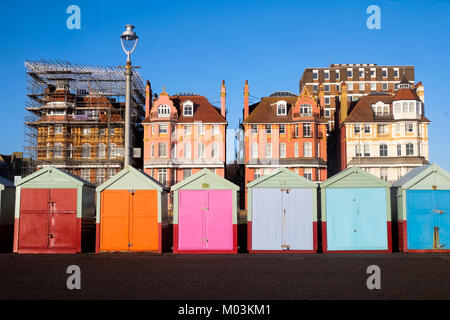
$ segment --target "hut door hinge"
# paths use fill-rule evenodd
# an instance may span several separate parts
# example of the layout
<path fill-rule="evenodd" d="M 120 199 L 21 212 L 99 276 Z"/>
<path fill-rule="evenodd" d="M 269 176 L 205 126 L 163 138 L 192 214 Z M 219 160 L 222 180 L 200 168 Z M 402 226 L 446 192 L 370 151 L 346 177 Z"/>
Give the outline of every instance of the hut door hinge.
<path fill-rule="evenodd" d="M 128 243 L 128 247 L 132 247 L 132 244 L 130 243 Z"/>
<path fill-rule="evenodd" d="M 290 189 L 281 189 L 281 191 L 285 191 L 287 193 L 291 192 L 290 191 Z"/>
<path fill-rule="evenodd" d="M 208 239 L 205 238 L 201 239 L 206 242 L 208 242 Z"/>
<path fill-rule="evenodd" d="M 281 245 L 281 248 L 284 249 L 289 250 L 290 249 L 290 245 Z"/>
<path fill-rule="evenodd" d="M 132 189 L 128 191 L 132 194 L 130 195 L 134 195 L 136 190 Z"/>
<path fill-rule="evenodd" d="M 444 210 L 433 210 L 433 212 L 438 213 L 442 215 L 444 212 Z"/>

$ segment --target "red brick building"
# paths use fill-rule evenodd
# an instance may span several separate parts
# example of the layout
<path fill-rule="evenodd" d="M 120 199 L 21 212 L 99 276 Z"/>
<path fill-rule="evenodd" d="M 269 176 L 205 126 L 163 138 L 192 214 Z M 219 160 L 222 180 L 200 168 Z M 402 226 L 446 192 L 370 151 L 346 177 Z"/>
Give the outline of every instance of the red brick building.
<path fill-rule="evenodd" d="M 249 89 L 247 81 L 244 88 L 244 119 L 243 124 L 245 145 L 245 185 L 258 177 L 268 174 L 279 167 L 286 167 L 296 173 L 314 181 L 324 181 L 327 177 L 327 142 L 326 122 L 324 118 L 323 101 L 323 85 L 320 86 L 318 97 L 311 95 L 308 89 L 304 88 L 299 96 L 288 92 L 275 92 L 268 97 L 264 97 L 257 103 L 249 106 Z"/>

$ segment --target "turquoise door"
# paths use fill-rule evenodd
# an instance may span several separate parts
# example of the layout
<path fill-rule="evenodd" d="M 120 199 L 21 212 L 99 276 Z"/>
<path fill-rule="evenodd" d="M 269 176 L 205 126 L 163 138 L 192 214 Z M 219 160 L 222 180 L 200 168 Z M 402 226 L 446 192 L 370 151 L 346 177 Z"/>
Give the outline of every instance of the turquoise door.
<path fill-rule="evenodd" d="M 449 249 L 450 241 L 449 235 L 450 225 L 450 190 L 408 190 L 406 194 L 407 198 L 407 228 L 408 248 L 420 250 L 439 249 Z"/>
<path fill-rule="evenodd" d="M 438 211 L 439 216 L 438 217 L 439 243 L 440 249 L 445 249 L 450 250 L 450 190 L 439 190 L 435 192 L 437 192 L 438 196 Z"/>
<path fill-rule="evenodd" d="M 387 250 L 388 248 L 386 205 L 386 190 L 383 188 L 336 188 L 336 189 L 326 189 L 327 250 L 332 251 L 365 250 Z"/>

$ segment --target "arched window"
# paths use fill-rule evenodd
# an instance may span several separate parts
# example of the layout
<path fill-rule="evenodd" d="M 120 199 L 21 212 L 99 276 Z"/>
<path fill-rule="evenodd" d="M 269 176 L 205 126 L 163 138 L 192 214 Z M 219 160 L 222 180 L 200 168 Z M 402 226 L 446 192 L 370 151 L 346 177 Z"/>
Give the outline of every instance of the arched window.
<path fill-rule="evenodd" d="M 102 158 L 101 159 L 105 158 L 106 154 L 106 148 L 105 144 L 101 143 L 98 146 L 98 151 L 97 149 L 98 154 L 98 158 Z"/>
<path fill-rule="evenodd" d="M 360 144 L 356 144 L 355 147 L 355 155 L 356 157 L 360 157 L 361 155 L 361 148 Z"/>
<path fill-rule="evenodd" d="M 91 149 L 90 144 L 86 143 L 82 145 L 82 157 L 83 159 L 90 158 Z"/>
<path fill-rule="evenodd" d="M 385 117 L 389 116 L 389 108 L 388 106 L 384 106 L 383 109 L 383 116 Z"/>
<path fill-rule="evenodd" d="M 396 113 L 400 113 L 401 111 L 401 104 L 397 102 L 397 103 L 394 104 L 394 110 Z"/>
<path fill-rule="evenodd" d="M 115 153 L 117 152 L 116 149 L 116 144 L 112 143 L 110 145 L 110 151 L 109 149 L 110 154 L 110 158 L 114 159 L 114 157 L 115 159 L 117 154 Z"/>
<path fill-rule="evenodd" d="M 62 158 L 63 148 L 63 147 L 62 143 L 55 143 L 54 146 L 54 158 Z"/>
<path fill-rule="evenodd" d="M 295 142 L 294 145 L 294 157 L 299 157 L 299 146 L 298 142 Z"/>
<path fill-rule="evenodd" d="M 170 115 L 170 107 L 167 105 L 160 105 L 158 108 L 158 117 L 169 117 Z"/>
<path fill-rule="evenodd" d="M 414 113 L 415 111 L 415 107 L 414 102 L 410 102 L 409 105 L 409 113 Z"/>
<path fill-rule="evenodd" d="M 285 101 L 279 101 L 277 104 L 277 115 L 286 115 L 287 110 L 287 106 Z"/>
<path fill-rule="evenodd" d="M 279 147 L 280 158 L 285 158 L 286 156 L 286 145 L 285 143 L 281 143 Z"/>
<path fill-rule="evenodd" d="M 155 157 L 155 146 L 153 142 L 151 145 L 151 156 L 152 158 Z"/>
<path fill-rule="evenodd" d="M 307 157 L 312 157 L 312 146 L 311 142 L 305 142 L 304 145 L 304 155 L 302 156 Z"/>
<path fill-rule="evenodd" d="M 167 144 L 165 143 L 159 143 L 158 148 L 158 156 L 161 157 L 167 157 Z"/>
<path fill-rule="evenodd" d="M 421 109 L 421 103 L 420 101 L 416 101 L 416 112 L 419 116 L 420 115 L 422 114 Z"/>
<path fill-rule="evenodd" d="M 183 115 L 186 116 L 193 116 L 193 106 L 191 102 L 186 102 L 183 107 Z"/>
<path fill-rule="evenodd" d="M 212 154 L 212 158 L 219 158 L 219 145 L 217 143 L 213 143 L 212 146 L 212 150 L 211 148 Z"/>

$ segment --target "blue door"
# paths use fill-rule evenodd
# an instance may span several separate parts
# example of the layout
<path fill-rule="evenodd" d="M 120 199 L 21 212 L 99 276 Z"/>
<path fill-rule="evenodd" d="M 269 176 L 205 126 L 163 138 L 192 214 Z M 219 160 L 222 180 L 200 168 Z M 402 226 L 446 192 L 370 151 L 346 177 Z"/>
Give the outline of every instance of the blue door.
<path fill-rule="evenodd" d="M 353 250 L 357 250 L 358 244 L 356 231 L 357 225 L 357 189 L 347 188 L 341 188 L 337 189 L 326 189 L 326 197 L 327 247 L 329 251 Z"/>
<path fill-rule="evenodd" d="M 385 188 L 336 188 L 336 189 L 326 189 L 326 195 L 327 247 L 329 251 L 366 250 L 388 250 L 386 194 Z"/>
<path fill-rule="evenodd" d="M 407 198 L 407 239 L 409 249 L 425 250 L 436 249 L 449 249 L 450 241 L 449 235 L 450 225 L 450 190 L 407 190 L 406 196 Z"/>
<path fill-rule="evenodd" d="M 438 219 L 439 241 L 440 249 L 445 249 L 450 250 L 450 190 L 437 190 L 438 200 L 437 199 L 438 205 L 438 210 L 439 215 Z"/>

